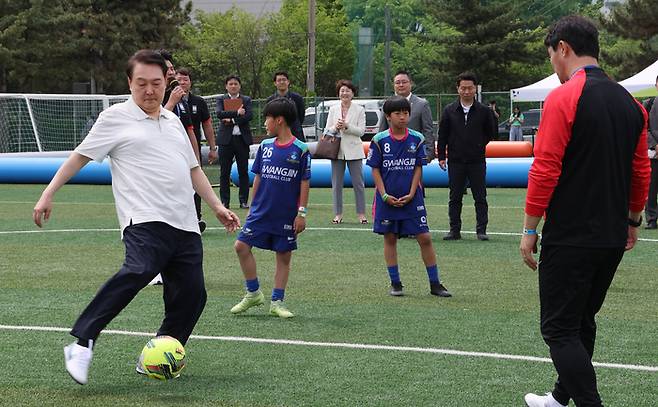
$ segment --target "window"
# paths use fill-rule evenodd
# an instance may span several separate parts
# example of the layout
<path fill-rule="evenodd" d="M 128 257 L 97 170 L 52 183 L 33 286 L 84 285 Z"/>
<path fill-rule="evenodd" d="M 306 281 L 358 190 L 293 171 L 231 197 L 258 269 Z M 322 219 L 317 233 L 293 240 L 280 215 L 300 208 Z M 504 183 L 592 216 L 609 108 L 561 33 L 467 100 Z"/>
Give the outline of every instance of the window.
<path fill-rule="evenodd" d="M 372 126 L 376 126 L 378 123 L 378 115 L 376 112 L 370 111 L 366 111 L 366 126 L 370 127 Z"/>
<path fill-rule="evenodd" d="M 306 116 L 305 114 L 304 120 L 302 124 L 303 127 L 310 127 L 314 126 L 315 120 L 315 114 L 307 114 Z"/>

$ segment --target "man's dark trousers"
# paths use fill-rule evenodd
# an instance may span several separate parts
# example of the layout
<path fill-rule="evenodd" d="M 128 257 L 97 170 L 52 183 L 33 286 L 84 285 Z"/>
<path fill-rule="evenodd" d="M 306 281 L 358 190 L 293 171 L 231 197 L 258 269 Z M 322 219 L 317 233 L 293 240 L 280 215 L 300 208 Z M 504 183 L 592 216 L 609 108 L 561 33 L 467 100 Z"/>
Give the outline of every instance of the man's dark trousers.
<path fill-rule="evenodd" d="M 219 190 L 220 199 L 227 208 L 230 203 L 230 176 L 232 163 L 235 156 L 239 179 L 239 202 L 247 205 L 249 192 L 249 177 L 248 170 L 249 148 L 245 143 L 241 135 L 233 135 L 230 144 L 219 146 L 220 178 L 220 192 Z"/>
<path fill-rule="evenodd" d="M 558 374 L 558 379 L 552 392 L 555 399 L 566 406 L 572 398 L 577 406 L 603 406 L 597 390 L 595 372 L 591 361 L 594 349 L 596 334 L 595 316 L 602 306 L 607 292 L 624 252 L 624 248 L 585 248 L 581 247 L 542 245 L 539 262 L 539 287 L 541 318 L 541 333 L 550 350 L 551 357 Z"/>
<path fill-rule="evenodd" d="M 122 268 L 102 286 L 92 301 L 82 313 L 72 329 L 71 334 L 80 339 L 96 339 L 106 325 L 128 305 L 140 290 L 146 286 L 157 274 L 161 273 L 163 280 L 163 296 L 165 307 L 165 316 L 156 335 L 169 335 L 179 340 L 182 344 L 186 343 L 205 306 L 207 296 L 205 288 L 202 268 L 203 254 L 200 236 L 196 233 L 179 230 L 161 222 L 150 222 L 128 226 L 124 229 L 123 238 L 126 254 Z"/>
<path fill-rule="evenodd" d="M 645 218 L 647 224 L 655 224 L 657 220 L 658 210 L 658 204 L 657 200 L 658 192 L 658 159 L 650 159 L 651 167 L 651 175 L 649 187 L 648 199 L 645 208 Z"/>
<path fill-rule="evenodd" d="M 471 190 L 475 203 L 476 219 L 476 232 L 485 234 L 488 222 L 488 206 L 486 198 L 486 162 L 466 163 L 455 162 L 448 160 L 449 189 L 449 207 L 450 229 L 453 232 L 461 232 L 461 221 L 462 203 L 464 191 L 468 180 Z"/>

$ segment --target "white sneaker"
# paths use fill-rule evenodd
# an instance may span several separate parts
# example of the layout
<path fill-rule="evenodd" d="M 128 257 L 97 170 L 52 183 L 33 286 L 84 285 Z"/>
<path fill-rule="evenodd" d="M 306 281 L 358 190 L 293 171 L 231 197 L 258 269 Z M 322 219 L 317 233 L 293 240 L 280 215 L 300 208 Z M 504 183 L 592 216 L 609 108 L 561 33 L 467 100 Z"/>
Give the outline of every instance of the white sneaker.
<path fill-rule="evenodd" d="M 552 395 L 553 394 L 549 392 L 542 396 L 531 393 L 526 394 L 524 397 L 525 404 L 529 407 L 568 407 L 561 404 L 557 401 L 555 399 Z"/>
<path fill-rule="evenodd" d="M 149 286 L 154 285 L 162 285 L 163 283 L 162 277 L 161 274 L 159 274 L 148 284 Z"/>
<path fill-rule="evenodd" d="M 92 348 L 93 344 L 93 340 L 89 340 L 89 348 L 78 345 L 76 341 L 69 345 L 64 347 L 65 365 L 67 371 L 74 381 L 82 385 L 86 384 L 88 380 L 88 372 L 93 354 Z"/>

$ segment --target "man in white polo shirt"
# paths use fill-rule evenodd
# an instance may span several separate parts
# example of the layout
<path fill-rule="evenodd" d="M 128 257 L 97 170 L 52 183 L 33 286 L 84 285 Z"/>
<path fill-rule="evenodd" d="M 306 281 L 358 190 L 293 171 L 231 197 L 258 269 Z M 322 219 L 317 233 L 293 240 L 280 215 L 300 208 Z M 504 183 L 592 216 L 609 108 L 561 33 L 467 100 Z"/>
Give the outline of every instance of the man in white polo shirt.
<path fill-rule="evenodd" d="M 210 207 L 219 221 L 230 231 L 237 230 L 240 221 L 236 215 L 224 207 L 214 193 L 208 180 L 200 168 L 182 123 L 175 114 L 161 107 L 165 86 L 166 65 L 162 55 L 150 50 L 140 50 L 131 57 L 126 70 L 131 96 L 126 102 L 114 105 L 101 113 L 88 135 L 59 169 L 34 208 L 33 221 L 40 227 L 51 215 L 53 195 L 90 160 L 100 161 L 109 156 L 112 175 L 112 187 L 126 255 L 124 263 L 120 270 L 104 284 L 73 326 L 71 334 L 79 340 L 64 348 L 66 369 L 78 384 L 86 384 L 94 343 L 105 326 L 128 305 L 138 292 L 161 272 L 164 282 L 165 315 L 157 334 L 173 336 L 185 345 L 205 305 L 206 297 L 202 266 L 203 255 L 198 223 L 192 196 L 195 190 Z"/>

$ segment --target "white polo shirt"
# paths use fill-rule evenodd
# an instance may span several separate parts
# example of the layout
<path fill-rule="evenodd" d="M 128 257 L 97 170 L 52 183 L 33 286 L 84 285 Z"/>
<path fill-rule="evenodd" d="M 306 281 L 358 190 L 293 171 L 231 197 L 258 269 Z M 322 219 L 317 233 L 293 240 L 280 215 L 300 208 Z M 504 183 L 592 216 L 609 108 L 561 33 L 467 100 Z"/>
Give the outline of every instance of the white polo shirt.
<path fill-rule="evenodd" d="M 126 102 L 115 104 L 101 113 L 87 136 L 74 151 L 98 162 L 102 162 L 105 157 L 109 157 L 115 203 L 122 234 L 125 227 L 134 224 L 157 221 L 166 223 L 175 228 L 187 231 L 199 233 L 198 225 L 193 198 L 194 191 L 192 185 L 190 169 L 199 166 L 185 129 L 177 116 L 168 110 L 161 108 L 158 121 L 151 118 L 130 98 Z"/>

